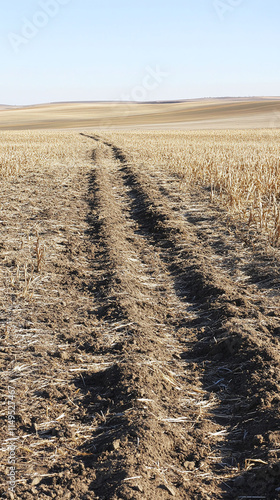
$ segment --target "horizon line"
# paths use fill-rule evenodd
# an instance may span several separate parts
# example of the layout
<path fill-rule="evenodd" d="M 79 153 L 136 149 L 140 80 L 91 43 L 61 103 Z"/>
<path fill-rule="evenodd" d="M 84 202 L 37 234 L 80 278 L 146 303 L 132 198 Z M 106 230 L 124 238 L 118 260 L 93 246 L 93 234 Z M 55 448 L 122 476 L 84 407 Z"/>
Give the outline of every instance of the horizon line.
<path fill-rule="evenodd" d="M 126 103 L 135 104 L 161 104 L 188 102 L 204 100 L 209 100 L 238 99 L 258 100 L 273 99 L 280 99 L 280 96 L 272 96 L 266 95 L 264 96 L 213 96 L 193 98 L 171 99 L 163 99 L 147 101 L 139 101 L 131 100 L 133 101 L 115 100 L 83 100 L 55 101 L 43 102 L 28 104 L 0 104 L 0 107 L 13 108 L 24 108 L 31 107 L 52 105 L 67 104 L 96 104 L 100 103 L 115 104 L 128 104 Z"/>

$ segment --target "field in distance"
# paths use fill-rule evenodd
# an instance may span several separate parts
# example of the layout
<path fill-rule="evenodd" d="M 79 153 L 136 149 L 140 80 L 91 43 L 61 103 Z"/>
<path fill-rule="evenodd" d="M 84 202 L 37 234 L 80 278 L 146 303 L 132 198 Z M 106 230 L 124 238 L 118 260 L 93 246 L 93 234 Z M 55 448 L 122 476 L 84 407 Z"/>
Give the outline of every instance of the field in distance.
<path fill-rule="evenodd" d="M 97 129 L 108 128 L 159 128 L 170 129 L 174 128 L 185 129 L 229 129 L 278 128 L 280 124 L 280 97 L 258 97 L 256 98 L 237 98 L 199 99 L 180 101 L 139 103 L 133 102 L 88 102 L 56 103 L 19 107 L 0 105 L 0 130 L 45 129 L 93 128 Z"/>

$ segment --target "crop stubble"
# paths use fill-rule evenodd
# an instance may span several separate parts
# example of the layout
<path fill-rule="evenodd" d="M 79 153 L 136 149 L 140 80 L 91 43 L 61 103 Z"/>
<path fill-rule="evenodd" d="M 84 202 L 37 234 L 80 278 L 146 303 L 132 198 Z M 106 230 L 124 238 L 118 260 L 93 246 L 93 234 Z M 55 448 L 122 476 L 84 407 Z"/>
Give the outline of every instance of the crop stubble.
<path fill-rule="evenodd" d="M 144 135 L 108 133 L 103 135 L 85 134 L 81 138 L 66 133 L 59 136 L 64 143 L 69 142 L 69 156 L 46 164 L 35 164 L 12 182 L 5 180 L 3 189 L 2 276 L 2 331 L 3 395 L 5 399 L 7 383 L 14 380 L 17 390 L 18 474 L 17 498 L 112 498 L 180 499 L 235 498 L 258 495 L 264 498 L 278 498 L 279 474 L 279 258 L 276 245 L 256 224 L 254 236 L 235 212 L 227 213 L 222 204 L 215 205 L 206 184 L 184 183 L 176 168 L 167 168 L 143 141 L 141 157 L 139 143 Z M 3 424 L 3 461 L 7 458 L 6 414 L 4 409 L 1 416 Z M 158 134 L 149 133 L 145 141 L 160 145 Z M 7 469 L 4 465 L 1 488 L 4 496 Z M 38 251 L 44 248 L 43 261 L 38 267 Z M 168 150 L 168 136 L 163 136 L 163 151 Z M 17 196 L 17 217 L 13 213 L 15 192 Z M 54 134 L 48 134 L 48 141 L 56 140 Z"/>

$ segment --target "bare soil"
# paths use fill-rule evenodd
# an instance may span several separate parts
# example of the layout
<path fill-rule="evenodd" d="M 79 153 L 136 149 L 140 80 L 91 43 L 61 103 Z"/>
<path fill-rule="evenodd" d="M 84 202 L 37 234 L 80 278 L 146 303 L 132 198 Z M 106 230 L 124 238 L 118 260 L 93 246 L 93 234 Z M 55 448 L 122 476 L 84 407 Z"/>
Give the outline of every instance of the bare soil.
<path fill-rule="evenodd" d="M 129 154 L 102 136 L 84 134 L 80 139 L 92 153 L 87 162 L 64 169 L 53 164 L 46 173 L 39 168 L 3 185 L 0 242 L 1 274 L 0 279 L 2 394 L 2 458 L 0 491 L 3 498 L 40 499 L 160 500 L 172 498 L 189 500 L 257 498 L 270 500 L 280 498 L 280 396 L 279 251 L 264 247 L 261 241 L 252 243 L 246 228 L 227 218 L 226 213 L 210 203 L 208 193 L 197 188 L 184 193 L 178 179 L 159 167 L 148 170 L 132 162 Z M 15 388 L 16 428 L 14 437 L 7 433 L 8 386 Z M 9 449 L 12 439 L 16 446 L 16 490 L 8 493 Z"/>

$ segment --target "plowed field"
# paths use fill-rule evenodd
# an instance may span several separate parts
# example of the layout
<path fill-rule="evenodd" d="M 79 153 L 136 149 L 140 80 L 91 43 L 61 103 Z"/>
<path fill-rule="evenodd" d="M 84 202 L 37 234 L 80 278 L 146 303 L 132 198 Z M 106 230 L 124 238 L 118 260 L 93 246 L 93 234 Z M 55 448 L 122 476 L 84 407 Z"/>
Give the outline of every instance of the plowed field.
<path fill-rule="evenodd" d="M 172 497 L 179 500 L 234 499 L 280 499 L 280 373 L 279 246 L 270 246 L 264 237 L 253 237 L 245 223 L 227 214 L 226 206 L 213 203 L 208 190 L 196 184 L 184 188 L 179 176 L 155 162 L 149 165 L 133 159 L 132 150 L 112 134 L 86 132 L 78 137 L 84 155 L 80 162 L 67 160 L 42 168 L 39 163 L 15 178 L 3 182 L 1 191 L 0 278 L 2 397 L 1 498 L 36 499 L 164 500 Z M 15 446 L 16 487 L 9 492 L 11 444 Z M 9 401 L 15 403 L 15 430 L 8 426 Z"/>

